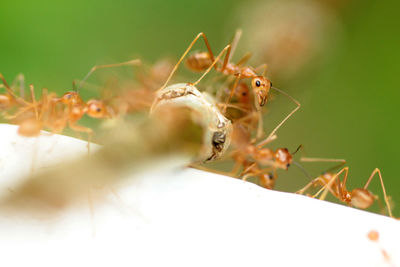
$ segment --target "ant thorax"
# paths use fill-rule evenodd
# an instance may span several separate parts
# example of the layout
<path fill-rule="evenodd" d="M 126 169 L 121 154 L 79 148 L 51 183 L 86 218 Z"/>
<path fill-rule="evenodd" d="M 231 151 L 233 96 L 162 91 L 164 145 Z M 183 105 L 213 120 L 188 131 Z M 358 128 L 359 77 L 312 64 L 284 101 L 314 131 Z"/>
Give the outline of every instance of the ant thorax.
<path fill-rule="evenodd" d="M 204 128 L 203 146 L 199 154 L 199 160 L 209 161 L 219 158 L 228 148 L 231 140 L 232 126 L 231 121 L 224 116 L 222 114 L 216 106 L 214 99 L 209 95 L 205 93 L 201 93 L 197 88 L 187 83 L 179 83 L 167 87 L 157 92 L 155 100 L 152 107 L 152 112 L 161 106 L 166 105 L 173 105 L 179 107 L 186 107 L 193 111 L 192 114 L 193 120 Z"/>

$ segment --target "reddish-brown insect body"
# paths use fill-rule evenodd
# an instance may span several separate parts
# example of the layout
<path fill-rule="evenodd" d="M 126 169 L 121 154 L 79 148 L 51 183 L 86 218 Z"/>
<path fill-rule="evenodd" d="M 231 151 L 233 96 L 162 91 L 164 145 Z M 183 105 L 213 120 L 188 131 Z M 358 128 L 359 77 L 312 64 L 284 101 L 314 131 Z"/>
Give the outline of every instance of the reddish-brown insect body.
<path fill-rule="evenodd" d="M 236 163 L 233 172 L 234 174 L 241 165 L 243 170 L 241 174 L 243 181 L 250 177 L 257 177 L 259 180 L 261 185 L 266 188 L 271 189 L 274 187 L 276 178 L 276 170 L 279 169 L 287 170 L 292 163 L 293 155 L 285 148 L 280 148 L 274 151 L 268 148 L 259 148 L 253 144 L 248 144 L 248 145 L 240 147 L 235 151 L 233 152 L 232 156 Z M 259 167 L 264 165 L 264 168 Z"/>
<path fill-rule="evenodd" d="M 323 190 L 323 193 L 320 198 L 320 199 L 324 200 L 328 192 L 329 192 L 338 199 L 343 202 L 351 206 L 362 209 L 367 209 L 379 198 L 367 189 L 370 183 L 377 173 L 380 180 L 385 202 L 388 210 L 389 216 L 392 217 L 392 214 L 390 204 L 386 194 L 386 191 L 383 183 L 383 179 L 380 170 L 377 168 L 372 172 L 365 185 L 361 188 L 356 188 L 351 191 L 347 191 L 346 185 L 348 174 L 349 167 L 345 167 L 335 174 L 330 173 L 326 173 L 316 178 L 309 183 L 303 188 L 297 192 L 301 194 L 305 192 L 310 186 L 321 185 L 322 187 L 313 197 L 318 196 Z M 344 172 L 344 176 L 343 180 L 340 180 L 340 175 Z"/>
<path fill-rule="evenodd" d="M 110 114 L 108 112 L 107 107 L 103 101 L 95 100 L 93 99 L 88 101 L 86 107 L 87 107 L 86 112 L 90 117 L 97 118 L 106 118 L 110 117 Z"/>

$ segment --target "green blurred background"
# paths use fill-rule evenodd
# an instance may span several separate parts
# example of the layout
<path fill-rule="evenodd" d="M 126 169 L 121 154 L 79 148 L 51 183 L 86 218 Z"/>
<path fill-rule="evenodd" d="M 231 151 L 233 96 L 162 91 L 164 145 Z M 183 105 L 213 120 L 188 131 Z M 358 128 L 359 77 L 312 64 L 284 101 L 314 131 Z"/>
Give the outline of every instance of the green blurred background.
<path fill-rule="evenodd" d="M 392 5 L 387 1 L 246 1 L 216 1 L 206 0 L 193 2 L 183 1 L 125 1 L 119 0 L 55 1 L 43 0 L 33 1 L 7 0 L 2 2 L 0 10 L 0 71 L 10 82 L 19 73 L 23 73 L 28 83 L 32 83 L 38 88 L 46 87 L 60 94 L 70 89 L 72 80 L 82 78 L 93 65 L 119 62 L 138 57 L 150 63 L 166 55 L 175 60 L 181 54 L 195 35 L 202 30 L 207 34 L 214 49 L 219 50 L 230 40 L 235 30 L 240 27 L 244 32 L 235 60 L 245 51 L 255 52 L 251 64 L 256 65 L 271 61 L 276 62 L 269 65 L 270 75 L 274 85 L 288 92 L 302 103 L 302 109 L 278 132 L 279 138 L 273 147 L 284 146 L 293 151 L 299 144 L 305 145 L 306 156 L 341 158 L 346 159 L 350 167 L 349 188 L 362 186 L 374 168 L 379 167 L 382 171 L 387 190 L 395 205 L 394 214 L 400 217 L 400 180 L 397 173 L 400 148 L 400 130 L 398 113 L 400 90 L 396 77 L 400 70 L 400 22 L 398 14 L 400 4 L 396 2 Z M 265 56 L 253 51 L 263 49 L 262 40 L 273 41 L 282 38 L 272 31 L 282 23 L 293 23 L 292 18 L 296 16 L 310 18 L 307 12 L 318 13 L 305 29 L 305 33 L 297 36 L 298 40 L 318 43 L 317 49 L 312 44 L 304 61 L 295 58 L 303 52 L 294 46 L 294 53 L 285 62 L 278 55 L 280 50 L 269 49 Z M 271 129 L 295 106 L 286 99 L 278 95 L 268 105 L 265 120 L 267 129 Z M 308 180 L 295 166 L 287 172 L 282 172 L 277 183 L 277 190 L 294 191 L 303 186 Z M 333 164 L 303 163 L 312 175 L 317 175 Z M 377 179 L 372 183 L 371 190 L 382 195 Z M 285 9 L 286 4 L 293 7 L 294 2 L 298 7 Z"/>

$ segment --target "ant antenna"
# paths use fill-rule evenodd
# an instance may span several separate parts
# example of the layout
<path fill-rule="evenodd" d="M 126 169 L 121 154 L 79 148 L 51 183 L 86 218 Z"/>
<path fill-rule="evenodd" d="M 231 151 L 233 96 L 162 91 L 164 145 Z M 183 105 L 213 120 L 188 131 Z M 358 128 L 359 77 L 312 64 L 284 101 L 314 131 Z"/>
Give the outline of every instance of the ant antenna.
<path fill-rule="evenodd" d="M 214 60 L 214 61 L 203 74 L 197 81 L 192 84 L 194 86 L 196 86 L 211 70 L 214 66 L 219 60 L 225 52 L 229 56 L 231 49 L 231 45 L 227 45 L 219 54 Z"/>
<path fill-rule="evenodd" d="M 157 91 L 160 91 L 166 87 L 169 82 L 183 60 L 189 52 L 200 37 L 202 37 L 205 43 L 209 53 L 212 61 L 215 61 L 215 59 L 212 51 L 207 38 L 205 34 L 202 32 L 200 32 L 193 40 L 187 48 L 181 57 L 178 61 L 169 75 L 166 81 Z M 214 62 L 213 66 L 215 65 L 216 70 L 217 68 L 217 67 Z M 226 56 L 229 57 L 229 54 Z M 230 53 L 230 48 L 229 51 Z"/>
<path fill-rule="evenodd" d="M 303 149 L 303 145 L 301 143 L 297 148 L 292 154 L 292 156 L 296 154 L 302 147 Z"/>
<path fill-rule="evenodd" d="M 114 67 L 131 65 L 134 66 L 141 65 L 141 60 L 139 59 L 134 59 L 132 60 L 120 63 L 113 64 L 99 65 L 94 66 L 87 74 L 79 84 L 77 90 L 80 89 L 93 72 L 97 70 L 97 69 L 108 68 Z"/>
<path fill-rule="evenodd" d="M 72 90 L 77 93 L 78 93 L 78 90 L 76 86 L 76 82 L 74 79 L 72 82 Z"/>
<path fill-rule="evenodd" d="M 282 94 L 287 97 L 294 102 L 297 106 L 297 107 L 290 112 L 274 129 L 266 139 L 258 144 L 258 145 L 256 146 L 261 147 L 268 143 L 270 138 L 274 135 L 277 130 L 291 117 L 301 106 L 300 102 L 299 102 L 291 96 L 285 92 L 277 88 L 273 87 L 270 88 Z"/>
<path fill-rule="evenodd" d="M 314 178 L 308 173 L 308 172 L 301 164 L 296 161 L 293 160 L 292 163 L 300 169 L 306 177 L 310 179 L 310 180 Z"/>
<path fill-rule="evenodd" d="M 229 62 L 233 55 L 236 49 L 238 43 L 240 39 L 242 34 L 242 30 L 241 29 L 237 29 L 231 43 L 231 52 L 228 57 L 227 60 Z"/>

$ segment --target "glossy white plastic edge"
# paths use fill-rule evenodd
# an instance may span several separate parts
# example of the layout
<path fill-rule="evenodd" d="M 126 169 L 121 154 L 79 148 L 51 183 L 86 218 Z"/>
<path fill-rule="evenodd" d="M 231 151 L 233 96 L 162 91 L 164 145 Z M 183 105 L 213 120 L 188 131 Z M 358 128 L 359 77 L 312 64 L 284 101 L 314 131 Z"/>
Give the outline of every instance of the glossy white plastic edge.
<path fill-rule="evenodd" d="M 58 217 L 40 218 L 25 216 L 10 217 L 0 213 L 0 266 L 226 266 L 400 266 L 400 222 L 387 217 L 299 195 L 268 190 L 247 182 L 197 170 L 179 168 L 167 161 L 158 168 L 131 174 L 125 183 L 115 188 L 117 195 L 108 192 L 101 200 L 95 201 L 93 218 L 86 201 L 67 209 Z M 0 124 L 0 194 L 9 194 L 13 186 L 24 181 L 27 174 L 87 153 L 85 141 L 59 135 L 42 134 L 39 138 L 25 138 L 18 136 L 16 126 Z M 372 229 L 380 233 L 378 242 L 370 241 L 367 236 Z"/>

